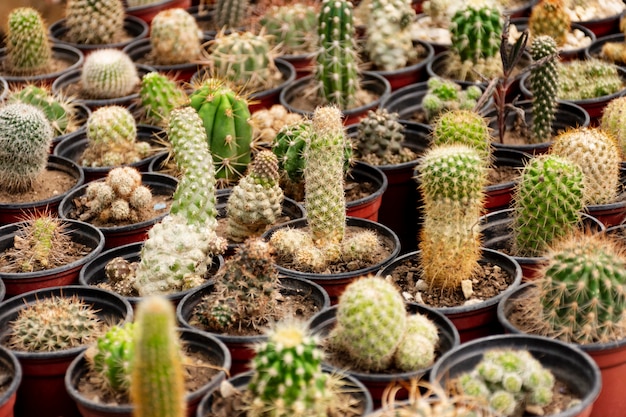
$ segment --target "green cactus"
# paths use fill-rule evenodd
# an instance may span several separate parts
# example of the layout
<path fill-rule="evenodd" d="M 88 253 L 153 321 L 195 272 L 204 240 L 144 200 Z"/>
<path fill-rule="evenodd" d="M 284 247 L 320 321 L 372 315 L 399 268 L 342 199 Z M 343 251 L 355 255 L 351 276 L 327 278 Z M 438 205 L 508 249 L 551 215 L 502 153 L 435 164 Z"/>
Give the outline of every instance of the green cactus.
<path fill-rule="evenodd" d="M 65 24 L 68 30 L 66 36 L 69 41 L 79 44 L 94 45 L 101 45 L 119 43 L 125 35 L 124 27 L 125 11 L 122 0 L 68 0 L 65 9 Z"/>
<path fill-rule="evenodd" d="M 163 297 L 153 296 L 147 298 L 137 305 L 137 317 L 135 321 L 134 356 L 130 385 L 130 396 L 133 407 L 133 417 L 186 417 L 185 383 L 180 342 L 176 329 L 176 320 L 174 308 L 171 302 Z"/>
<path fill-rule="evenodd" d="M 413 44 L 411 28 L 411 24 L 415 19 L 416 13 L 413 8 L 410 0 L 372 0 L 368 22 L 368 28 L 366 40 L 364 47 L 370 60 L 381 71 L 392 71 L 403 68 L 417 60 L 417 50 Z"/>
<path fill-rule="evenodd" d="M 89 344 L 105 329 L 105 324 L 99 317 L 96 310 L 92 306 L 76 296 L 70 297 L 52 296 L 39 299 L 19 310 L 16 318 L 9 324 L 10 332 L 7 344 L 11 349 L 26 352 L 49 352 L 65 350 Z"/>
<path fill-rule="evenodd" d="M 132 366 L 132 361 L 134 357 L 134 323 L 127 323 L 122 326 L 113 326 L 103 335 L 99 337 L 95 343 L 87 349 L 85 356 L 90 368 L 102 378 L 107 389 L 114 393 L 128 393 L 130 386 L 130 378 Z"/>
<path fill-rule="evenodd" d="M 545 35 L 552 37 L 558 46 L 563 46 L 567 40 L 567 36 L 570 31 L 571 25 L 571 19 L 564 0 L 540 0 L 540 2 L 533 6 L 528 23 L 531 35 L 534 37 Z"/>
<path fill-rule="evenodd" d="M 359 83 L 358 56 L 355 41 L 356 37 L 353 19 L 353 4 L 347 0 L 323 0 L 318 18 L 319 51 L 316 57 L 317 66 L 314 75 L 319 85 L 321 95 L 326 104 L 334 104 L 342 110 L 349 109 L 355 105 L 357 92 L 360 88 Z"/>
<path fill-rule="evenodd" d="M 584 195 L 583 200 L 585 205 L 609 204 L 616 201 L 620 187 L 620 165 L 622 158 L 619 146 L 615 138 L 600 129 L 588 127 L 584 128 L 574 128 L 561 133 L 555 138 L 549 153 L 566 158 L 575 163 L 580 167 L 583 173 Z"/>
<path fill-rule="evenodd" d="M 228 28 L 236 28 L 244 26 L 245 22 L 248 17 L 248 12 L 249 0 L 215 0 L 215 12 L 214 17 L 216 25 L 219 29 Z"/>
<path fill-rule="evenodd" d="M 442 113 L 434 122 L 432 128 L 432 144 L 436 146 L 450 144 L 463 144 L 475 149 L 483 160 L 485 164 L 489 164 L 491 160 L 491 131 L 486 119 L 479 114 L 471 110 L 453 110 Z"/>
<path fill-rule="evenodd" d="M 481 234 L 477 227 L 478 220 L 483 210 L 487 177 L 487 167 L 484 160 L 476 149 L 460 144 L 433 146 L 423 156 L 415 171 L 424 205 L 423 224 L 418 245 L 421 252 L 420 262 L 424 281 L 433 289 L 449 291 L 459 290 L 463 281 L 470 279 L 476 273 L 481 255 Z"/>
<path fill-rule="evenodd" d="M 595 98 L 613 94 L 623 90 L 625 86 L 616 64 L 594 58 L 587 60 L 576 60 L 565 63 L 560 63 L 558 67 L 559 75 L 559 88 L 558 97 L 563 100 L 582 100 Z"/>
<path fill-rule="evenodd" d="M 270 37 L 273 44 L 279 48 L 282 54 L 293 55 L 306 54 L 314 52 L 318 42 L 317 33 L 317 24 L 318 8 L 312 5 L 300 3 L 293 3 L 280 6 L 274 5 L 269 8 L 263 15 L 259 23 Z"/>
<path fill-rule="evenodd" d="M 141 109 L 144 114 L 143 118 L 145 123 L 162 127 L 167 127 L 169 116 L 172 110 L 185 104 L 188 102 L 188 97 L 185 91 L 172 79 L 168 76 L 155 71 L 153 71 L 144 75 L 141 80 L 140 98 L 141 104 Z"/>
<path fill-rule="evenodd" d="M 203 81 L 190 96 L 190 104 L 197 112 L 203 123 L 210 151 L 215 163 L 215 177 L 224 185 L 230 185 L 238 180 L 243 174 L 251 159 L 250 153 L 252 140 L 252 127 L 249 122 L 250 113 L 246 99 L 240 96 L 218 79 L 212 78 Z"/>
<path fill-rule="evenodd" d="M 527 163 L 522 172 L 513 197 L 513 217 L 512 230 L 514 237 L 514 253 L 519 256 L 541 256 L 551 243 L 556 239 L 564 237 L 575 229 L 581 217 L 580 211 L 583 209 L 584 185 L 583 173 L 579 166 L 557 155 L 540 155 L 534 157 Z"/>
<path fill-rule="evenodd" d="M 10 193 L 20 193 L 31 189 L 33 183 L 46 168 L 53 132 L 50 124 L 44 113 L 38 108 L 28 104 L 18 103 L 12 103 L 0 107 L 0 187 Z"/>
<path fill-rule="evenodd" d="M 85 59 L 81 72 L 82 93 L 85 97 L 98 99 L 117 98 L 128 96 L 133 93 L 140 83 L 140 79 L 135 64 L 127 54 L 121 50 L 105 48 L 97 50 L 89 54 Z"/>
<path fill-rule="evenodd" d="M 454 81 L 445 79 L 435 76 L 428 79 L 427 84 L 428 90 L 422 100 L 422 106 L 424 110 L 426 119 L 429 123 L 433 122 L 441 113 L 451 110 L 471 110 L 476 106 L 477 100 L 481 97 L 482 92 L 478 86 L 472 85 L 464 89 Z"/>
<path fill-rule="evenodd" d="M 167 65 L 189 63 L 199 58 L 201 51 L 202 33 L 195 19 L 190 13 L 183 9 L 179 8 L 172 8 L 160 11 L 154 18 L 151 23 L 150 42 L 155 60 L 159 65 Z"/>
<path fill-rule="evenodd" d="M 416 159 L 416 154 L 409 148 L 403 146 L 404 136 L 404 127 L 398 120 L 399 117 L 397 113 L 390 113 L 385 109 L 380 108 L 375 111 L 369 111 L 366 117 L 360 120 L 357 126 L 356 149 L 360 159 L 373 165 L 378 165 L 397 164 L 407 162 Z"/>
<path fill-rule="evenodd" d="M 6 54 L 6 67 L 12 72 L 18 74 L 34 74 L 41 73 L 48 70 L 49 65 L 52 54 L 52 48 L 47 35 L 47 28 L 40 13 L 33 8 L 27 7 L 22 7 L 11 10 L 8 17 L 7 33 L 5 41 L 7 47 Z"/>
<path fill-rule="evenodd" d="M 76 110 L 73 105 L 71 99 L 64 98 L 52 93 L 48 87 L 31 84 L 27 84 L 15 91 L 11 92 L 7 98 L 7 103 L 20 102 L 33 105 L 39 108 L 43 111 L 50 122 L 55 135 L 62 135 L 72 131 L 77 122 L 77 117 Z"/>
<path fill-rule="evenodd" d="M 545 58 L 548 59 L 542 64 L 531 68 L 529 77 L 530 87 L 532 94 L 532 107 L 533 111 L 531 143 L 540 143 L 550 141 L 552 136 L 552 124 L 555 118 L 558 101 L 558 89 L 559 81 L 557 44 L 552 37 L 543 35 L 535 37 L 532 42 L 530 50 L 533 61 L 538 61 Z"/>
<path fill-rule="evenodd" d="M 608 102 L 603 111 L 600 121 L 600 127 L 607 133 L 611 134 L 616 138 L 621 154 L 626 156 L 626 97 L 617 97 Z"/>

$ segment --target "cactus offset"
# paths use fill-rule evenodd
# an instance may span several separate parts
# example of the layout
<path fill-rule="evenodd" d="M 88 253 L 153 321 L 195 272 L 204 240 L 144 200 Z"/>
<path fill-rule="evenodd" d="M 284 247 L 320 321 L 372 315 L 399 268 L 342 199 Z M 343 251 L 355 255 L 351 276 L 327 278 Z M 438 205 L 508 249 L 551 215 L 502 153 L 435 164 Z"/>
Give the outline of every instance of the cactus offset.
<path fill-rule="evenodd" d="M 106 48 L 94 51 L 86 57 L 81 72 L 82 93 L 87 97 L 97 99 L 118 98 L 130 95 L 140 83 L 140 79 L 135 64 L 127 54 L 119 50 Z"/>
<path fill-rule="evenodd" d="M 201 51 L 201 31 L 195 19 L 190 13 L 183 9 L 179 8 L 173 8 L 160 11 L 151 22 L 150 43 L 152 48 L 152 52 L 156 62 L 161 65 L 167 65 L 189 63 L 199 58 Z"/>
<path fill-rule="evenodd" d="M 46 87 L 33 84 L 28 84 L 15 91 L 10 92 L 10 94 L 7 98 L 7 102 L 20 102 L 33 105 L 41 109 L 49 120 L 56 135 L 62 135 L 72 131 L 76 125 L 77 119 L 76 111 L 71 100 L 54 94 Z"/>
<path fill-rule="evenodd" d="M 472 110 L 476 105 L 478 100 L 483 93 L 478 86 L 472 85 L 463 90 L 455 81 L 440 78 L 435 76 L 429 78 L 427 82 L 428 90 L 422 100 L 422 106 L 424 110 L 426 118 L 429 123 L 433 122 L 441 113 L 451 110 Z"/>
<path fill-rule="evenodd" d="M 247 18 L 249 0 L 215 0 L 215 13 L 214 17 L 216 25 L 218 29 L 227 28 L 235 28 L 243 26 Z"/>
<path fill-rule="evenodd" d="M 65 24 L 68 29 L 67 34 L 67 39 L 74 43 L 92 45 L 98 45 L 111 44 L 120 42 L 125 33 L 124 28 L 125 9 L 122 0 L 68 0 L 65 9 L 65 16 L 66 20 Z"/>
<path fill-rule="evenodd" d="M 416 154 L 408 148 L 405 148 L 402 143 L 404 140 L 404 127 L 398 120 L 398 113 L 390 113 L 385 109 L 378 109 L 375 111 L 369 111 L 366 117 L 360 120 L 357 127 L 356 148 L 360 159 L 368 163 L 375 165 L 397 164 L 407 162 L 416 159 Z"/>
<path fill-rule="evenodd" d="M 475 149 L 483 160 L 485 164 L 489 164 L 491 159 L 491 135 L 489 126 L 486 119 L 477 113 L 470 110 L 452 110 L 443 113 L 435 120 L 432 130 L 432 144 L 436 146 L 442 145 L 463 144 Z"/>
<path fill-rule="evenodd" d="M 305 54 L 314 52 L 318 42 L 317 35 L 317 15 L 318 11 L 316 6 L 300 3 L 294 3 L 281 6 L 271 6 L 262 17 L 259 23 L 264 28 L 267 35 L 271 36 L 272 43 L 280 48 L 281 53 L 293 55 Z"/>
<path fill-rule="evenodd" d="M 144 123 L 163 127 L 167 127 L 169 116 L 172 110 L 187 103 L 188 99 L 186 92 L 172 79 L 166 75 L 153 71 L 144 75 L 141 80 L 140 98 L 141 104 L 141 108 L 144 113 Z"/>
<path fill-rule="evenodd" d="M 620 152 L 624 155 L 626 155 L 626 97 L 618 97 L 611 100 L 604 108 L 600 122 L 600 126 L 604 131 L 613 135 L 617 139 Z"/>
<path fill-rule="evenodd" d="M 6 57 L 6 67 L 12 72 L 18 74 L 35 74 L 47 71 L 52 55 L 52 48 L 47 35 L 47 28 L 40 13 L 33 8 L 27 7 L 13 9 L 9 14 L 8 19 L 7 35 L 5 41 L 7 46 Z"/>
<path fill-rule="evenodd" d="M 533 7 L 528 22 L 530 32 L 533 37 L 547 35 L 553 38 L 558 46 L 564 45 L 571 28 L 571 21 L 564 0 L 540 0 L 540 2 Z"/>
<path fill-rule="evenodd" d="M 130 378 L 134 353 L 134 323 L 127 323 L 122 326 L 113 326 L 92 345 L 87 349 L 85 356 L 90 368 L 101 376 L 107 389 L 114 393 L 128 393 L 130 386 Z"/>
<path fill-rule="evenodd" d="M 558 57 L 557 46 L 553 38 L 544 35 L 535 37 L 532 42 L 530 51 L 533 61 L 537 61 L 549 57 L 543 64 L 531 68 L 529 77 L 530 87 L 532 94 L 532 105 L 533 113 L 531 142 L 536 143 L 549 142 L 552 136 L 552 124 L 555 118 L 556 111 L 558 104 L 558 97 L 559 73 L 557 67 Z"/>

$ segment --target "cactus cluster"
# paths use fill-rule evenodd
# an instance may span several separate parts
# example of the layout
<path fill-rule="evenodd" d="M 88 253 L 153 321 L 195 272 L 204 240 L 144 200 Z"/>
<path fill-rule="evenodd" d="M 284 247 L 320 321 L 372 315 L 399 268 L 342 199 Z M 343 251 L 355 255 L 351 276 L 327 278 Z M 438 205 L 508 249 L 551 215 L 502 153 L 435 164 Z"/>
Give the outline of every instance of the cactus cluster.
<path fill-rule="evenodd" d="M 47 71 L 52 54 L 52 48 L 47 35 L 48 30 L 40 13 L 33 8 L 27 7 L 12 9 L 8 16 L 7 33 L 5 41 L 7 47 L 5 64 L 8 70 L 17 74 L 35 74 Z"/>
<path fill-rule="evenodd" d="M 459 144 L 468 146 L 476 150 L 486 165 L 491 162 L 491 130 L 486 119 L 476 112 L 469 110 L 453 110 L 442 113 L 435 121 L 432 126 L 432 145 L 434 146 Z"/>
<path fill-rule="evenodd" d="M 85 356 L 91 370 L 100 376 L 104 382 L 105 387 L 110 391 L 114 393 L 128 393 L 130 386 L 130 378 L 134 353 L 134 323 L 125 323 L 127 324 L 113 326 L 105 333 L 97 339 L 98 340 L 87 349 Z"/>
<path fill-rule="evenodd" d="M 608 102 L 603 111 L 600 121 L 600 126 L 605 132 L 614 136 L 617 140 L 620 151 L 622 155 L 626 155 L 626 97 L 617 97 Z"/>
<path fill-rule="evenodd" d="M 179 8 L 172 8 L 163 10 L 156 14 L 151 23 L 150 42 L 154 59 L 157 64 L 162 65 L 167 65 L 189 63 L 199 58 L 201 51 L 202 32 L 198 26 L 196 20 L 190 13 L 183 9 Z"/>
<path fill-rule="evenodd" d="M 68 0 L 65 9 L 65 24 L 68 30 L 66 36 L 69 41 L 77 44 L 98 45 L 111 44 L 120 42 L 125 33 L 124 28 L 125 9 L 122 0 Z"/>
<path fill-rule="evenodd" d="M 358 122 L 356 140 L 356 150 L 360 160 L 375 165 L 399 164 L 416 159 L 416 155 L 410 148 L 406 147 L 401 143 L 404 141 L 404 126 L 398 121 L 399 117 L 397 113 L 390 113 L 385 109 L 380 108 L 375 111 L 370 110 L 366 116 Z"/>
<path fill-rule="evenodd" d="M 215 0 L 215 10 L 214 15 L 215 23 L 218 29 L 228 29 L 243 27 L 248 16 L 248 12 L 249 0 Z"/>
<path fill-rule="evenodd" d="M 259 23 L 268 35 L 271 36 L 272 43 L 278 47 L 282 54 L 293 55 L 305 54 L 314 52 L 318 42 L 317 33 L 317 20 L 318 12 L 317 7 L 311 4 L 297 3 L 278 6 L 276 5 L 271 6 L 264 14 Z"/>
<path fill-rule="evenodd" d="M 472 110 L 476 106 L 477 100 L 481 97 L 482 92 L 478 86 L 472 85 L 463 90 L 460 85 L 453 81 L 434 76 L 429 78 L 427 82 L 428 89 L 422 100 L 422 106 L 424 110 L 426 119 L 429 123 L 434 121 L 439 115 L 447 111 L 454 110 Z"/>
<path fill-rule="evenodd" d="M 533 6 L 528 23 L 530 32 L 533 37 L 545 35 L 552 37 L 558 46 L 564 45 L 571 28 L 571 19 L 567 9 L 565 0 L 540 0 L 537 4 Z"/>
<path fill-rule="evenodd" d="M 87 56 L 81 70 L 81 94 L 88 98 L 100 99 L 117 98 L 128 96 L 133 93 L 140 83 L 140 79 L 135 64 L 129 56 L 124 52 L 117 49 L 105 48 L 94 51 Z"/>
<path fill-rule="evenodd" d="M 10 193 L 20 193 L 31 189 L 33 183 L 45 169 L 53 136 L 52 128 L 44 113 L 37 107 L 22 103 L 11 103 L 0 107 L 0 187 Z"/>
<path fill-rule="evenodd" d="M 51 92 L 49 88 L 33 84 L 28 84 L 21 87 L 17 90 L 11 92 L 7 98 L 7 103 L 20 102 L 33 105 L 42 110 L 50 122 L 55 135 L 62 135 L 72 131 L 77 123 L 78 119 L 75 108 L 71 99 L 65 98 Z"/>
<path fill-rule="evenodd" d="M 546 60 L 542 65 L 538 65 L 531 68 L 529 77 L 530 87 L 532 94 L 532 105 L 533 113 L 531 142 L 536 143 L 549 142 L 552 136 L 552 126 L 558 104 L 558 88 L 559 84 L 558 55 L 556 42 L 549 36 L 543 35 L 534 37 L 531 46 L 530 51 L 533 61 Z"/>
<path fill-rule="evenodd" d="M 588 60 L 576 60 L 565 63 L 560 63 L 558 67 L 559 77 L 559 89 L 557 96 L 563 100 L 580 100 L 591 99 L 617 93 L 625 88 L 625 84 L 619 73 L 617 65 L 598 59 L 590 59 Z"/>
<path fill-rule="evenodd" d="M 172 110 L 187 103 L 188 99 L 186 92 L 176 82 L 168 76 L 155 71 L 153 71 L 144 75 L 141 80 L 141 86 L 139 95 L 143 114 L 143 121 L 147 124 L 163 127 L 167 127 L 169 116 Z"/>

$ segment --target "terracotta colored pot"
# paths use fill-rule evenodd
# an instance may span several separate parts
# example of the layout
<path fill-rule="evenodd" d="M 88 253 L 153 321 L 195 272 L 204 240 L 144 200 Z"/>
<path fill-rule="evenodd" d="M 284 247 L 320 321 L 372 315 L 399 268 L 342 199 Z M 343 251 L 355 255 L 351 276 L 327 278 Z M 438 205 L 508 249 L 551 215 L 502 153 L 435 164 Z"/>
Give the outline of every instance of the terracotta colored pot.
<path fill-rule="evenodd" d="M 0 417 L 14 417 L 14 409 L 17 396 L 17 391 L 21 383 L 23 374 L 21 366 L 17 358 L 13 352 L 3 346 L 0 346 L 0 362 L 3 368 L 7 369 L 7 374 L 10 374 L 9 379 L 5 382 L 6 389 L 0 397 Z"/>

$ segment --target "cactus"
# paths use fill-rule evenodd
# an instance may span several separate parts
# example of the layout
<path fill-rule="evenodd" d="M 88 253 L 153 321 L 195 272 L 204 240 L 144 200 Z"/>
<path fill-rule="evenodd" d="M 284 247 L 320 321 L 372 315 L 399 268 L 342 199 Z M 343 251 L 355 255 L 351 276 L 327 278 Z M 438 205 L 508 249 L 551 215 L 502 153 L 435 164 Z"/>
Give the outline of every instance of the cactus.
<path fill-rule="evenodd" d="M 533 37 L 544 35 L 552 37 L 558 46 L 564 45 L 571 27 L 571 19 L 568 13 L 564 0 L 540 0 L 532 9 L 528 23 L 530 32 Z"/>
<path fill-rule="evenodd" d="M 199 58 L 201 50 L 202 33 L 195 19 L 190 13 L 183 9 L 179 8 L 173 8 L 160 11 L 151 22 L 150 42 L 155 60 L 159 65 L 167 65 L 189 63 Z"/>
<path fill-rule="evenodd" d="M 85 357 L 91 370 L 100 376 L 108 390 L 114 393 L 128 393 L 130 386 L 130 378 L 132 366 L 132 361 L 134 357 L 134 323 L 127 323 L 122 326 L 113 326 L 106 333 L 99 337 L 95 343 L 86 350 Z"/>
<path fill-rule="evenodd" d="M 451 110 L 472 110 L 476 105 L 478 100 L 483 93 L 478 86 L 474 85 L 469 86 L 463 90 L 460 85 L 451 80 L 443 79 L 436 76 L 428 79 L 427 84 L 428 90 L 422 99 L 422 106 L 425 112 L 426 120 L 430 123 L 434 121 L 441 113 Z"/>
<path fill-rule="evenodd" d="M 463 281 L 471 279 L 477 270 L 481 252 L 481 235 L 477 227 L 479 217 L 482 213 L 485 196 L 484 192 L 487 176 L 487 166 L 477 150 L 461 144 L 434 146 L 425 153 L 415 170 L 424 204 L 423 226 L 420 233 L 419 247 L 421 254 L 422 277 L 431 288 L 448 291 L 454 291 L 460 288 Z"/>
<path fill-rule="evenodd" d="M 140 98 L 141 104 L 141 108 L 144 113 L 143 119 L 145 123 L 162 127 L 167 127 L 169 116 L 172 110 L 187 103 L 188 99 L 186 92 L 172 79 L 166 75 L 153 71 L 144 75 L 141 80 Z"/>
<path fill-rule="evenodd" d="M 297 113 L 288 111 L 285 107 L 279 104 L 274 104 L 269 108 L 256 110 L 251 116 L 250 122 L 253 127 L 254 135 L 254 142 L 265 145 L 271 146 L 276 136 L 281 129 L 288 125 L 293 125 L 303 121 L 304 117 Z"/>
<path fill-rule="evenodd" d="M 620 163 L 622 159 L 620 149 L 616 140 L 613 136 L 597 128 L 575 128 L 561 133 L 554 140 L 549 153 L 566 158 L 580 166 L 584 176 L 583 181 L 584 188 L 583 199 L 585 205 L 609 204 L 616 201 L 620 187 Z"/>
<path fill-rule="evenodd" d="M 281 214 L 282 210 L 283 192 L 279 184 L 279 178 L 277 158 L 270 150 L 260 151 L 255 158 L 247 175 L 240 180 L 233 188 L 226 207 L 228 219 L 228 227 L 227 232 L 230 239 L 236 242 L 241 242 L 251 236 L 256 236 L 261 234 L 267 226 L 273 224 Z"/>
<path fill-rule="evenodd" d="M 125 33 L 124 28 L 125 9 L 122 0 L 68 0 L 66 5 L 65 12 L 66 26 L 68 30 L 66 35 L 68 40 L 74 43 L 90 45 L 99 45 L 112 44 L 120 42 Z"/>
<path fill-rule="evenodd" d="M 599 59 L 590 59 L 588 60 L 577 60 L 559 65 L 559 88 L 558 97 L 563 100 L 582 100 L 600 97 L 614 94 L 624 89 L 625 85 L 623 80 L 618 71 L 618 66 L 612 63 L 603 61 Z"/>
<path fill-rule="evenodd" d="M 130 95 L 140 83 L 140 79 L 135 64 L 126 53 L 116 49 L 110 49 L 106 48 L 97 50 L 89 54 L 85 59 L 81 72 L 82 93 L 87 97 L 97 99 L 118 98 Z"/>
<path fill-rule="evenodd" d="M 583 173 L 579 166 L 557 155 L 539 155 L 531 159 L 524 168 L 514 193 L 513 200 L 513 219 L 512 230 L 514 237 L 514 253 L 520 256 L 541 256 L 551 243 L 557 239 L 567 235 L 575 229 L 581 217 L 580 211 L 583 207 L 584 186 Z"/>
<path fill-rule="evenodd" d="M 56 136 L 61 135 L 72 131 L 77 121 L 76 111 L 71 100 L 52 93 L 48 87 L 31 84 L 27 84 L 10 93 L 6 101 L 10 103 L 19 102 L 33 105 L 42 110 L 50 122 Z"/>
<path fill-rule="evenodd" d="M 413 44 L 410 26 L 415 19 L 416 14 L 409 0 L 373 0 L 371 5 L 366 42 L 364 47 L 370 60 L 379 70 L 392 71 L 403 68 L 417 59 L 417 50 Z"/>
<path fill-rule="evenodd" d="M 540 65 L 531 68 L 529 77 L 530 89 L 533 95 L 532 100 L 532 105 L 533 113 L 531 142 L 536 143 L 549 142 L 552 136 L 552 123 L 555 118 L 556 111 L 558 104 L 558 97 L 559 73 L 557 68 L 558 56 L 557 47 L 553 38 L 544 35 L 535 37 L 532 42 L 530 52 L 534 62 L 544 59 L 548 59 Z"/>
<path fill-rule="evenodd" d="M 96 310 L 89 304 L 75 296 L 71 297 L 52 296 L 39 299 L 19 310 L 16 318 L 9 324 L 10 332 L 7 344 L 11 349 L 26 352 L 50 352 L 70 349 L 88 344 L 102 332 L 106 329 L 105 323 L 99 318 Z"/>
<path fill-rule="evenodd" d="M 281 6 L 273 5 L 264 13 L 259 23 L 265 29 L 265 33 L 270 36 L 273 44 L 280 48 L 281 54 L 297 55 L 310 53 L 314 52 L 318 42 L 317 33 L 317 15 L 318 11 L 316 6 L 300 3 L 294 3 Z"/>
<path fill-rule="evenodd" d="M 216 25 L 219 29 L 226 28 L 235 28 L 243 26 L 247 18 L 249 0 L 215 0 L 215 13 L 214 17 Z"/>
<path fill-rule="evenodd" d="M 36 74 L 48 70 L 49 63 L 52 55 L 52 50 L 50 42 L 47 35 L 47 28 L 40 13 L 33 8 L 27 7 L 15 8 L 9 13 L 8 20 L 7 35 L 5 40 L 7 48 L 6 55 L 6 67 L 12 72 L 18 74 Z"/>
<path fill-rule="evenodd" d="M 134 355 L 130 385 L 130 396 L 133 407 L 133 417 L 186 417 L 185 383 L 179 337 L 176 330 L 176 320 L 173 304 L 163 297 L 153 296 L 145 298 L 137 307 L 137 317 L 135 322 Z"/>
<path fill-rule="evenodd" d="M 606 132 L 614 136 L 618 142 L 619 149 L 622 154 L 626 156 L 626 97 L 617 97 L 608 102 L 603 111 L 600 121 L 600 127 Z"/>
<path fill-rule="evenodd" d="M 190 96 L 191 107 L 195 109 L 203 122 L 210 151 L 216 167 L 215 177 L 227 185 L 237 181 L 242 175 L 250 161 L 250 148 L 252 140 L 252 127 L 249 122 L 250 114 L 247 101 L 217 79 L 212 78 L 204 81 Z"/>
<path fill-rule="evenodd" d="M 33 183 L 45 169 L 53 134 L 51 126 L 44 113 L 39 109 L 31 105 L 20 103 L 5 104 L 0 109 L 0 187 L 10 193 L 20 193 L 31 189 Z"/>
<path fill-rule="evenodd" d="M 402 143 L 404 139 L 404 126 L 399 122 L 397 113 L 390 113 L 385 109 L 378 109 L 375 111 L 369 111 L 366 117 L 360 120 L 357 126 L 356 147 L 361 160 L 374 165 L 397 164 L 407 162 L 416 159 L 416 154 L 409 148 L 404 147 Z"/>
<path fill-rule="evenodd" d="M 474 111 L 468 110 L 452 110 L 447 112 L 442 113 L 435 121 L 432 128 L 432 144 L 436 146 L 442 145 L 463 144 L 475 149 L 485 164 L 489 164 L 491 157 L 491 138 L 490 129 L 486 119 Z"/>

